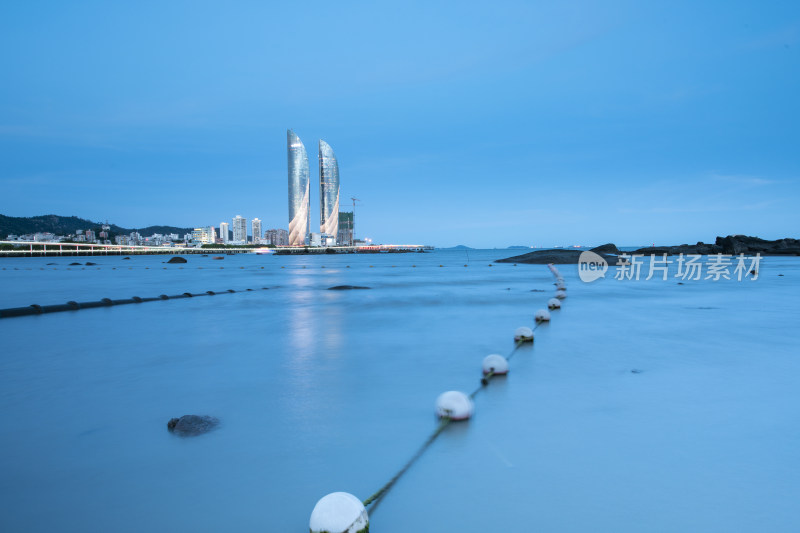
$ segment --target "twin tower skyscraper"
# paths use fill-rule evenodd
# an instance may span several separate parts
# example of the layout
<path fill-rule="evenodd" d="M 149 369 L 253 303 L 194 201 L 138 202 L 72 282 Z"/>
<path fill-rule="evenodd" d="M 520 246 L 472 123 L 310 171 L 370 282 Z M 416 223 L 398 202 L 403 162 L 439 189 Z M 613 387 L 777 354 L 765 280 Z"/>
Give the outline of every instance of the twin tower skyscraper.
<path fill-rule="evenodd" d="M 287 132 L 289 222 L 289 245 L 309 245 L 310 221 L 310 184 L 309 161 L 305 147 L 299 137 L 290 128 Z M 329 144 L 320 139 L 319 144 L 320 225 L 320 232 L 328 242 L 333 242 L 337 238 L 339 222 L 339 174 L 338 165 L 333 151 Z"/>

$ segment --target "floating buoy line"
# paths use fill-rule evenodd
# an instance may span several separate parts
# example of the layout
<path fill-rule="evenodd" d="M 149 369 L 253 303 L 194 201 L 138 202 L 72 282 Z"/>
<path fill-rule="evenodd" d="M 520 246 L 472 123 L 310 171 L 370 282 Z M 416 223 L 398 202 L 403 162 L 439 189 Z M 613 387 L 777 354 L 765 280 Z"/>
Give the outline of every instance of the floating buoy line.
<path fill-rule="evenodd" d="M 522 345 L 534 342 L 534 332 L 545 322 L 550 322 L 549 310 L 537 310 L 534 316 L 535 326 L 531 328 L 523 326 L 516 329 L 514 333 L 514 347 L 507 357 L 497 354 L 491 354 L 485 357 L 482 363 L 482 374 L 480 385 L 469 395 L 459 391 L 446 391 L 437 398 L 435 408 L 440 422 L 420 447 L 392 478 L 366 499 L 362 501 L 355 496 L 345 492 L 330 493 L 319 500 L 312 511 L 309 523 L 310 533 L 367 533 L 369 529 L 369 517 L 367 509 L 371 504 L 375 506 L 433 443 L 449 424 L 468 420 L 474 412 L 473 398 L 487 386 L 493 377 L 506 375 L 509 371 L 509 362 Z M 566 297 L 566 286 L 563 278 L 555 266 L 551 264 L 547 266 L 555 276 L 556 295 L 546 303 L 551 311 L 560 309 L 562 300 Z"/>
<path fill-rule="evenodd" d="M 104 298 L 98 301 L 84 302 L 80 302 L 70 301 L 65 304 L 45 305 L 45 306 L 34 304 L 23 307 L 0 309 L 0 318 L 7 318 L 68 311 L 76 311 L 84 309 L 115 306 L 127 304 L 136 304 L 148 302 L 161 301 L 236 293 L 251 292 L 257 289 L 248 288 L 237 290 L 229 289 L 221 292 L 209 291 L 202 293 L 194 293 L 188 292 L 171 296 L 164 294 L 154 297 L 149 297 L 145 298 L 134 296 L 128 299 L 119 299 L 113 300 L 109 298 Z M 269 290 L 269 287 L 263 287 L 259 290 Z"/>

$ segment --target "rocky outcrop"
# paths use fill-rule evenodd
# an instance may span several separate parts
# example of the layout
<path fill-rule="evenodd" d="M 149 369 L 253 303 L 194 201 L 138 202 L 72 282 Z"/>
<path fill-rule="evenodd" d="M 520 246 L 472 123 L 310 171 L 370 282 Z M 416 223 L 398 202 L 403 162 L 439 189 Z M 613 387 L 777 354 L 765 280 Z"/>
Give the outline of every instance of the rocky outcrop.
<path fill-rule="evenodd" d="M 550 250 L 539 250 L 525 254 L 508 258 L 496 260 L 497 263 L 543 264 L 578 264 L 582 250 L 575 250 L 552 249 Z M 591 251 L 601 256 L 612 266 L 618 264 L 618 259 L 616 255 L 620 252 L 615 245 L 610 243 L 591 249 Z"/>
<path fill-rule="evenodd" d="M 714 244 L 708 244 L 700 242 L 694 245 L 684 244 L 676 246 L 662 246 L 642 248 L 630 253 L 634 254 L 677 255 L 681 254 L 692 255 L 707 255 L 716 254 L 737 255 L 741 254 L 750 255 L 760 254 L 764 256 L 769 255 L 800 255 L 800 240 L 788 238 L 771 241 L 743 235 L 730 235 L 726 237 L 717 237 Z"/>
<path fill-rule="evenodd" d="M 174 418 L 170 419 L 167 425 L 169 431 L 180 436 L 194 436 L 209 432 L 217 427 L 220 421 L 217 418 L 205 415 L 201 416 L 195 415 L 185 415 L 178 418 Z"/>
<path fill-rule="evenodd" d="M 612 243 L 608 243 L 603 245 L 596 247 L 590 250 L 599 254 L 612 254 L 617 255 L 621 253 L 616 246 Z"/>
<path fill-rule="evenodd" d="M 339 285 L 337 286 L 329 287 L 328 290 L 359 290 L 370 289 L 370 287 L 363 286 L 345 285 Z"/>
<path fill-rule="evenodd" d="M 167 263 L 187 263 L 187 260 L 184 258 L 179 256 L 176 256 L 167 261 Z"/>
<path fill-rule="evenodd" d="M 779 255 L 800 256 L 800 239 L 787 238 L 771 241 L 755 237 L 740 235 L 730 235 L 726 237 L 717 237 L 714 244 L 699 242 L 693 245 L 685 244 L 674 246 L 656 246 L 638 249 L 631 252 L 620 252 L 616 246 L 610 243 L 599 246 L 590 250 L 605 258 L 610 266 L 616 265 L 620 261 L 617 257 L 620 253 L 651 255 L 712 255 L 716 254 L 737 255 L 741 254 L 750 255 L 761 254 L 762 256 Z M 546 264 L 577 264 L 582 250 L 552 249 L 550 250 L 539 250 L 525 254 L 495 261 L 499 263 Z"/>

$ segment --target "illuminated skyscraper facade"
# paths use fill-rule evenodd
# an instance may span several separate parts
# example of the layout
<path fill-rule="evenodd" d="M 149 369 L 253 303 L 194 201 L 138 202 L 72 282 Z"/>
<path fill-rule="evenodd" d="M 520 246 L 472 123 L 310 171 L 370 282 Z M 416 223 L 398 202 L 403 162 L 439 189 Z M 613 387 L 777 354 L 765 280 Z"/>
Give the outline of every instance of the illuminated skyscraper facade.
<path fill-rule="evenodd" d="M 303 245 L 307 244 L 310 222 L 310 194 L 309 164 L 306 150 L 300 139 L 292 130 L 287 130 L 288 182 L 289 222 L 289 245 Z"/>
<path fill-rule="evenodd" d="M 333 240 L 337 238 L 339 222 L 339 174 L 338 165 L 332 148 L 324 141 L 320 139 L 319 146 L 320 203 L 320 232 L 332 236 Z"/>
<path fill-rule="evenodd" d="M 262 238 L 261 229 L 261 222 L 259 218 L 254 218 L 251 223 L 252 229 L 252 244 L 260 244 Z"/>
<path fill-rule="evenodd" d="M 233 238 L 234 244 L 247 244 L 247 219 L 242 217 L 241 215 L 237 215 L 236 217 L 232 219 L 232 226 Z"/>

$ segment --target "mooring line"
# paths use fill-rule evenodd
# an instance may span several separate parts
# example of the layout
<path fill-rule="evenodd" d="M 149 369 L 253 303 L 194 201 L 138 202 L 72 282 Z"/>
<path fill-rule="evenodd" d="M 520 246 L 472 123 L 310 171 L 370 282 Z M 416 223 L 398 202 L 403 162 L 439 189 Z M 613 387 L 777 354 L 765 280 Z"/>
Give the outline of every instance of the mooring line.
<path fill-rule="evenodd" d="M 365 507 L 378 501 L 382 496 L 386 494 L 389 490 L 435 440 L 452 420 L 448 417 L 443 417 L 434 432 L 428 438 L 407 463 L 382 487 L 372 495 L 362 502 Z"/>
<path fill-rule="evenodd" d="M 487 366 L 494 363 L 484 360 L 484 369 L 486 373 L 482 377 L 480 386 L 468 396 L 458 391 L 450 391 L 442 394 L 437 402 L 437 410 L 442 418 L 433 432 L 416 452 L 390 480 L 377 491 L 362 502 L 352 494 L 341 492 L 328 494 L 318 501 L 312 512 L 310 520 L 310 533 L 322 533 L 330 530 L 329 525 L 335 524 L 338 529 L 343 517 L 352 522 L 350 528 L 366 532 L 369 528 L 369 516 L 366 509 L 371 505 L 373 513 L 382 499 L 397 482 L 432 444 L 456 416 L 455 420 L 465 420 L 471 417 L 473 406 L 472 400 L 489 382 L 496 375 L 504 375 L 508 370 L 508 362 L 522 345 L 533 341 L 533 336 L 526 333 L 515 337 L 515 344 L 510 354 L 501 362 L 502 356 L 492 354 L 488 357 L 498 357 L 496 362 L 502 366 L 496 374 L 494 366 Z M 559 291 L 563 289 L 563 279 L 557 269 L 552 264 L 547 266 L 556 278 Z M 549 316 L 545 315 L 542 320 L 537 319 L 531 332 L 536 331 L 545 321 L 549 321 Z M 449 394 L 450 408 L 443 408 L 446 403 L 440 401 Z M 469 406 L 459 405 L 459 395 Z M 559 299 L 565 298 L 556 294 Z"/>
<path fill-rule="evenodd" d="M 438 437 L 452 420 L 450 417 L 443 417 L 435 430 L 405 465 L 382 487 L 362 502 L 365 508 L 373 504 L 377 504 L 377 501 L 385 495 L 400 478 Z M 478 392 L 487 386 L 492 377 L 496 375 L 493 370 L 482 377 L 480 386 L 469 395 L 470 399 L 474 399 Z M 521 339 L 516 341 L 514 346 L 506 360 L 509 361 L 518 350 L 526 341 Z M 542 324 L 536 324 L 532 331 L 534 331 Z"/>
<path fill-rule="evenodd" d="M 142 298 L 137 296 L 134 296 L 128 299 L 120 299 L 114 300 L 107 298 L 93 302 L 81 302 L 70 301 L 65 304 L 59 304 L 42 306 L 37 304 L 33 304 L 27 307 L 23 307 L 0 309 L 0 318 L 8 318 L 58 312 L 73 311 L 77 311 L 83 309 L 114 306 L 128 304 L 136 304 L 148 302 L 169 300 L 226 294 L 241 292 L 253 292 L 254 289 L 250 288 L 238 291 L 231 289 L 221 292 L 207 291 L 204 293 L 194 293 L 188 292 L 178 295 L 169 296 L 165 294 L 155 297 Z M 262 287 L 261 290 L 269 290 L 269 287 Z"/>

